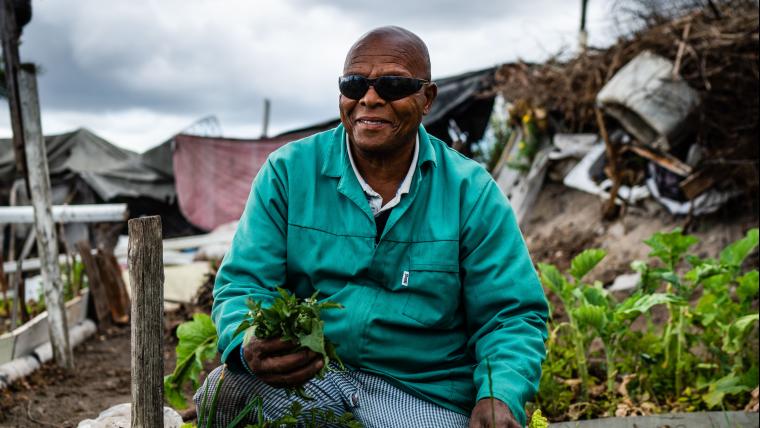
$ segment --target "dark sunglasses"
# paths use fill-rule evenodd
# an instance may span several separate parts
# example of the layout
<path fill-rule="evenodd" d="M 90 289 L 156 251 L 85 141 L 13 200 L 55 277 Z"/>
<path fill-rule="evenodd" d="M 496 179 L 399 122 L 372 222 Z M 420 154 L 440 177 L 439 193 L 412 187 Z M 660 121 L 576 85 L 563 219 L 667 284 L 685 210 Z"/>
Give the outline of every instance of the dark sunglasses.
<path fill-rule="evenodd" d="M 350 99 L 357 100 L 361 99 L 372 86 L 380 97 L 387 101 L 393 101 L 401 99 L 411 95 L 418 91 L 426 84 L 432 83 L 428 80 L 418 79 L 414 78 L 397 76 L 384 76 L 372 79 L 357 75 L 348 75 L 339 77 L 339 89 L 341 94 Z"/>

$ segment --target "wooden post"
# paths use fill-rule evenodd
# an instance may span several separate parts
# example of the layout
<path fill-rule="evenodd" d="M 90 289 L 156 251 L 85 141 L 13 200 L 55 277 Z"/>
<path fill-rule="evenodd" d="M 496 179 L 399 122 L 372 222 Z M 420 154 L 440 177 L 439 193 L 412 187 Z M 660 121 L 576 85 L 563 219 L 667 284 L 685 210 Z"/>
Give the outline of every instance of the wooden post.
<path fill-rule="evenodd" d="M 163 427 L 163 292 L 164 277 L 162 256 L 163 250 L 161 231 L 161 220 L 159 216 L 153 216 L 129 220 L 128 225 L 129 234 L 128 263 L 132 293 L 131 330 L 131 389 L 132 399 L 131 428 L 150 428 Z"/>
<path fill-rule="evenodd" d="M 17 176 L 26 177 L 27 166 L 24 149 L 25 143 L 23 128 L 23 123 L 19 97 L 19 83 L 17 79 L 17 74 L 19 70 L 19 55 L 18 48 L 20 32 L 16 20 L 14 5 L 14 0 L 0 0 L 2 3 L 0 11 L 0 36 L 2 40 L 3 59 L 7 93 L 13 135 L 12 139 L 16 164 Z"/>
<path fill-rule="evenodd" d="M 49 328 L 53 353 L 59 366 L 72 370 L 74 366 L 72 350 L 69 343 L 67 322 L 58 261 L 58 253 L 56 231 L 52 216 L 50 184 L 45 144 L 42 133 L 35 70 L 33 65 L 22 65 L 18 73 L 19 95 L 27 161 L 29 184 L 35 216 L 35 230 L 37 241 L 37 247 L 41 263 L 41 271 L 44 287 L 46 305 L 49 317 Z"/>
<path fill-rule="evenodd" d="M 607 220 L 612 220 L 617 217 L 620 211 L 616 203 L 617 196 L 621 185 L 621 178 L 619 172 L 619 155 L 618 150 L 614 143 L 610 140 L 601 110 L 595 107 L 595 114 L 600 133 L 605 144 L 610 178 L 612 181 L 612 186 L 609 198 L 605 203 L 603 207 L 603 217 Z"/>
<path fill-rule="evenodd" d="M 268 128 L 270 117 L 270 100 L 266 98 L 264 100 L 262 130 L 261 138 L 268 138 Z"/>
<path fill-rule="evenodd" d="M 579 35 L 579 47 L 581 52 L 584 53 L 586 52 L 588 41 L 588 33 L 586 28 L 586 24 L 587 6 L 588 0 L 581 0 L 581 17 Z"/>
<path fill-rule="evenodd" d="M 76 247 L 84 264 L 85 272 L 88 278 L 91 295 L 90 297 L 94 303 L 95 310 L 99 328 L 104 329 L 111 325 L 111 314 L 109 308 L 109 299 L 103 283 L 100 277 L 98 266 L 96 261 L 92 254 L 90 244 L 85 240 L 77 242 Z"/>
<path fill-rule="evenodd" d="M 99 276 L 108 297 L 107 301 L 111 312 L 113 322 L 117 324 L 127 324 L 129 321 L 129 301 L 125 290 L 120 289 L 120 284 L 121 274 L 118 265 L 115 269 L 112 264 L 109 256 L 112 256 L 104 250 L 98 249 L 95 259 L 99 272 Z"/>

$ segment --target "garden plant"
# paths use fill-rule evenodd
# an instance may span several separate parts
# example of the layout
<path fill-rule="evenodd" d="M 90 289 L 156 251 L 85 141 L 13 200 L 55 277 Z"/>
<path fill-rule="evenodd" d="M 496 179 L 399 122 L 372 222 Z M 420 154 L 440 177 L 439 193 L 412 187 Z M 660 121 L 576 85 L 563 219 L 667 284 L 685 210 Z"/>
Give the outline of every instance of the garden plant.
<path fill-rule="evenodd" d="M 751 391 L 758 387 L 758 343 L 756 331 L 758 322 L 758 271 L 754 269 L 744 272 L 742 268 L 747 258 L 758 245 L 758 228 L 719 252 L 718 259 L 698 257 L 688 251 L 697 241 L 696 237 L 683 234 L 680 229 L 654 235 L 644 242 L 651 248 L 652 261 L 634 261 L 630 266 L 641 275 L 638 287 L 627 297 L 618 301 L 599 282 L 589 283 L 583 279 L 605 257 L 605 252 L 598 249 L 585 250 L 573 259 L 568 274 L 563 274 L 553 265 L 539 264 L 541 281 L 559 302 L 549 323 L 548 355 L 544 365 L 537 403 L 550 418 L 557 419 L 655 413 L 663 411 L 694 411 L 716 409 L 742 409 L 750 399 Z"/>

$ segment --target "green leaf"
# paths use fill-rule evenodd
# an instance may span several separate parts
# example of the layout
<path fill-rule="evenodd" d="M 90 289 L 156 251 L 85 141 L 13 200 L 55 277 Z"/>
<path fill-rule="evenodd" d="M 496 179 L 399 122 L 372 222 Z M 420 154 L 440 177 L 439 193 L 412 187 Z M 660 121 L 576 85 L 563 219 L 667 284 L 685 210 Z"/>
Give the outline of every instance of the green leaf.
<path fill-rule="evenodd" d="M 752 387 L 743 384 L 743 379 L 733 373 L 727 375 L 710 384 L 708 392 L 702 395 L 703 401 L 707 404 L 708 408 L 714 408 L 722 403 L 726 395 L 735 394 L 752 390 Z"/>
<path fill-rule="evenodd" d="M 319 354 L 326 355 L 325 346 L 325 341 L 323 329 L 324 322 L 317 319 L 312 319 L 311 331 L 309 334 L 300 336 L 298 338 L 301 345 Z"/>
<path fill-rule="evenodd" d="M 182 324 L 177 329 L 177 335 L 179 342 L 176 349 L 178 359 L 182 359 L 193 352 L 209 339 L 216 339 L 217 335 L 216 329 L 211 319 L 207 314 L 199 313 L 193 315 L 193 320 Z"/>
<path fill-rule="evenodd" d="M 726 268 L 717 263 L 707 262 L 695 266 L 688 272 L 684 276 L 685 279 L 696 285 L 701 283 L 707 279 L 727 272 Z"/>
<path fill-rule="evenodd" d="M 739 352 L 746 346 L 745 341 L 746 337 L 751 333 L 757 322 L 760 316 L 757 312 L 756 314 L 747 315 L 740 318 L 735 321 L 729 326 L 727 335 L 724 339 L 724 343 L 722 349 L 729 354 L 735 354 Z"/>
<path fill-rule="evenodd" d="M 549 264 L 539 263 L 538 265 L 540 273 L 540 277 L 543 284 L 552 292 L 561 297 L 565 295 L 568 284 L 566 279 L 554 265 Z"/>
<path fill-rule="evenodd" d="M 695 313 L 702 317 L 701 322 L 703 326 L 710 326 L 720 314 L 720 309 L 717 303 L 719 298 L 714 294 L 706 293 L 699 299 L 695 308 Z"/>
<path fill-rule="evenodd" d="M 602 331 L 606 325 L 607 321 L 606 314 L 607 310 L 603 307 L 590 305 L 585 305 L 573 310 L 574 317 L 581 326 L 588 326 L 594 329 L 598 332 Z"/>
<path fill-rule="evenodd" d="M 598 249 L 587 249 L 575 257 L 571 262 L 571 267 L 569 272 L 578 282 L 601 261 L 605 257 L 606 253 L 604 250 Z"/>
<path fill-rule="evenodd" d="M 599 306 L 607 308 L 609 306 L 608 293 L 600 285 L 596 287 L 587 287 L 583 289 L 583 296 L 585 301 L 590 304 L 595 306 Z"/>
<path fill-rule="evenodd" d="M 528 428 L 549 428 L 549 422 L 547 418 L 543 416 L 541 411 L 542 410 L 538 409 L 531 415 L 531 419 Z"/>
<path fill-rule="evenodd" d="M 758 272 L 757 270 L 752 270 L 737 279 L 738 285 L 736 292 L 737 296 L 741 302 L 749 302 L 756 296 L 760 290 L 760 284 Z"/>
<path fill-rule="evenodd" d="M 652 250 L 649 254 L 650 257 L 657 257 L 670 268 L 674 268 L 684 254 L 690 247 L 699 241 L 696 237 L 689 235 L 683 235 L 681 228 L 676 228 L 668 233 L 658 232 L 648 239 L 644 241 Z"/>
<path fill-rule="evenodd" d="M 671 284 L 675 285 L 676 287 L 680 287 L 681 283 L 680 284 L 680 279 L 677 274 L 673 272 L 668 270 L 669 271 L 663 271 L 653 272 L 653 276 Z"/>
<path fill-rule="evenodd" d="M 657 305 L 665 304 L 682 305 L 687 303 L 683 300 L 671 294 L 663 293 L 656 293 L 645 295 L 634 295 L 623 301 L 615 310 L 615 315 L 622 319 L 634 319 L 642 314 L 647 312 Z"/>
<path fill-rule="evenodd" d="M 758 244 L 758 228 L 753 228 L 748 231 L 745 237 L 729 245 L 720 252 L 720 262 L 733 267 L 740 267 L 744 260 L 749 254 Z"/>
<path fill-rule="evenodd" d="M 630 265 L 631 269 L 637 272 L 642 273 L 646 272 L 649 268 L 646 262 L 641 260 L 634 260 Z"/>
<path fill-rule="evenodd" d="M 193 320 L 181 324 L 177 330 L 178 344 L 176 348 L 177 362 L 174 372 L 164 378 L 164 390 L 167 401 L 173 408 L 182 409 L 187 407 L 187 402 L 182 392 L 183 385 L 190 382 L 194 390 L 199 387 L 199 376 L 205 361 L 213 360 L 217 351 L 217 332 L 209 316 L 205 314 L 198 313 L 193 316 Z"/>

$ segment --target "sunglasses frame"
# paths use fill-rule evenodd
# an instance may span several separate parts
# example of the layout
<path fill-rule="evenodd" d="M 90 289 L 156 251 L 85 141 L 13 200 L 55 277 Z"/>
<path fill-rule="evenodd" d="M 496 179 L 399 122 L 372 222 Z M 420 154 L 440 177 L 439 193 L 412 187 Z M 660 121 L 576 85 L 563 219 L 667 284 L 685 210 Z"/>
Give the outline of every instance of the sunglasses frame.
<path fill-rule="evenodd" d="M 404 76 L 382 76 L 375 78 L 369 78 L 359 75 L 346 75 L 339 77 L 338 81 L 340 93 L 347 98 L 354 100 L 359 100 L 366 94 L 370 87 L 372 86 L 380 97 L 387 101 L 394 101 L 402 99 L 412 95 L 417 92 L 425 86 L 432 83 L 432 81 L 424 79 L 420 79 Z M 382 83 L 379 91 L 377 85 L 378 81 L 382 82 L 383 79 L 402 79 L 408 81 L 413 81 L 417 86 L 415 90 L 399 97 L 389 96 L 383 89 Z M 361 95 L 356 98 L 346 95 L 341 89 L 342 84 L 349 79 L 361 81 L 366 87 Z"/>

